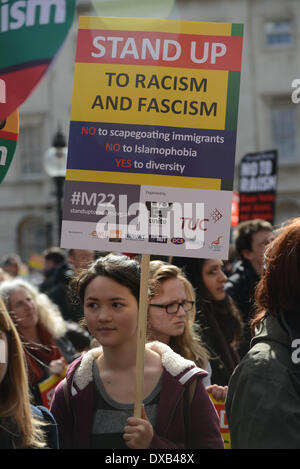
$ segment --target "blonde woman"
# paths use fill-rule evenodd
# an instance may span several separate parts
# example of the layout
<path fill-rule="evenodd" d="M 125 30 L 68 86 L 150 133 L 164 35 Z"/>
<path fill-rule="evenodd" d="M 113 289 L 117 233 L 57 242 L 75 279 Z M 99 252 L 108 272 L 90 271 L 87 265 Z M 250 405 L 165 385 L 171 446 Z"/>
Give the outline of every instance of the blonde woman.
<path fill-rule="evenodd" d="M 42 399 L 40 384 L 53 375 L 63 376 L 65 370 L 66 364 L 71 362 L 77 355 L 70 341 L 65 337 L 66 331 L 66 325 L 57 307 L 49 300 L 47 296 L 38 292 L 36 288 L 20 279 L 5 281 L 0 286 L 0 296 L 4 302 L 7 309 L 11 314 L 23 344 L 28 370 L 29 383 L 34 399 L 34 404 L 42 404 L 46 405 L 45 398 Z M 47 390 L 47 396 L 50 400 L 49 394 L 51 390 Z"/>
<path fill-rule="evenodd" d="M 196 315 L 195 304 L 195 294 L 192 286 L 179 268 L 173 265 L 158 260 L 150 262 L 149 279 L 149 303 L 148 326 L 148 338 L 151 340 L 159 340 L 166 343 L 177 353 L 195 362 L 195 364 L 201 368 L 207 369 L 208 365 L 208 353 L 201 344 L 198 334 L 196 333 L 194 320 Z M 161 290 L 165 288 L 167 292 L 170 286 L 175 293 L 182 296 L 187 302 L 184 308 L 188 314 L 182 314 L 186 320 L 174 321 L 176 314 L 162 315 L 160 307 L 155 304 L 160 303 L 160 296 L 165 294 Z M 163 297 L 161 302 L 165 303 Z M 172 324 L 175 323 L 175 328 Z"/>
<path fill-rule="evenodd" d="M 55 422 L 51 414 L 43 407 L 36 408 L 30 405 L 27 375 L 21 341 L 13 323 L 2 302 L 0 299 L 0 449 L 29 448 L 42 448 L 46 447 L 46 436 L 41 426 L 41 422 L 38 417 L 46 418 L 54 424 Z M 48 447 L 57 448 L 57 435 L 55 426 L 52 424 L 51 434 L 49 433 Z"/>
<path fill-rule="evenodd" d="M 195 301 L 195 292 L 193 286 L 185 276 L 182 270 L 178 267 L 162 261 L 151 261 L 149 272 L 149 294 L 148 325 L 148 340 L 158 340 L 168 345 L 177 353 L 187 359 L 191 360 L 199 367 L 207 370 L 209 374 L 203 381 L 206 386 L 207 391 L 212 393 L 213 397 L 218 400 L 225 400 L 227 387 L 219 386 L 211 383 L 210 379 L 211 373 L 211 367 L 209 361 L 209 354 L 200 341 L 198 327 L 195 323 L 196 312 Z"/>

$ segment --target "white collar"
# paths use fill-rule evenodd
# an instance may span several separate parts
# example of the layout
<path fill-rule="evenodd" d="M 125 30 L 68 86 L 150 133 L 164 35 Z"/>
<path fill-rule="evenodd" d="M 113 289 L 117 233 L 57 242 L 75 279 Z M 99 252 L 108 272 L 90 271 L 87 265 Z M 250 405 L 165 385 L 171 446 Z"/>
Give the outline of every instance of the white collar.
<path fill-rule="evenodd" d="M 186 359 L 176 353 L 167 345 L 158 341 L 154 341 L 146 344 L 146 347 L 158 353 L 161 357 L 163 367 L 173 376 L 176 376 L 188 369 L 195 368 L 194 373 L 202 370 L 196 367 L 194 362 Z M 84 389 L 93 379 L 93 371 L 92 366 L 94 359 L 98 358 L 102 353 L 102 347 L 98 347 L 88 351 L 83 356 L 79 366 L 76 370 L 74 376 L 74 382 L 80 390 Z"/>

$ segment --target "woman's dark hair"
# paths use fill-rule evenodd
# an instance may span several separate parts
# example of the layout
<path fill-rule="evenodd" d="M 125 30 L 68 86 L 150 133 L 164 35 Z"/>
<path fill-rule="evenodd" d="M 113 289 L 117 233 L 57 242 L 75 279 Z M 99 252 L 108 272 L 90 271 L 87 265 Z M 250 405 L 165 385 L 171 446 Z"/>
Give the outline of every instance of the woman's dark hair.
<path fill-rule="evenodd" d="M 198 307 L 202 300 L 214 301 L 211 294 L 206 287 L 203 281 L 202 272 L 204 264 L 207 259 L 199 258 L 196 259 L 192 258 L 173 258 L 172 263 L 182 269 L 188 279 L 192 284 L 195 290 L 196 294 L 196 300 Z"/>
<path fill-rule="evenodd" d="M 173 257 L 172 264 L 182 269 L 186 276 L 193 286 L 196 292 L 197 292 L 199 285 L 201 283 L 201 275 L 202 269 L 205 259 L 186 258 L 182 257 Z"/>
<path fill-rule="evenodd" d="M 139 303 L 140 277 L 140 267 L 139 263 L 125 256 L 121 255 L 108 254 L 107 256 L 98 258 L 87 270 L 80 273 L 80 274 L 72 283 L 73 292 L 83 303 L 86 288 L 92 280 L 99 276 L 103 276 L 111 279 L 123 286 L 127 287 Z"/>
<path fill-rule="evenodd" d="M 291 223 L 281 229 L 276 237 L 268 246 L 265 252 L 263 273 L 255 291 L 256 311 L 255 317 L 251 324 L 251 329 L 253 334 L 256 326 L 268 314 L 278 317 L 281 312 L 291 312 L 299 309 L 300 301 L 300 218 L 295 218 Z"/>
<path fill-rule="evenodd" d="M 226 315 L 226 323 L 224 326 L 230 331 L 229 335 L 232 335 L 236 343 L 239 343 L 242 339 L 243 329 L 242 318 L 240 313 L 231 298 L 226 294 L 225 299 L 220 301 L 216 301 L 204 283 L 202 275 L 204 264 L 208 259 L 198 258 L 199 259 L 185 258 L 173 258 L 172 262 L 181 267 L 192 284 L 195 290 L 196 296 L 196 305 L 197 311 L 210 311 L 213 313 L 223 310 L 231 313 Z"/>

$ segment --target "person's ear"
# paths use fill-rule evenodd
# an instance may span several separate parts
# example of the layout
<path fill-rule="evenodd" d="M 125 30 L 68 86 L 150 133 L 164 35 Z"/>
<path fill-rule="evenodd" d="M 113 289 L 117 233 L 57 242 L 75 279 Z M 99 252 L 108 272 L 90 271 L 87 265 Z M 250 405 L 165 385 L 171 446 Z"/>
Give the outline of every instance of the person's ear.
<path fill-rule="evenodd" d="M 241 252 L 243 257 L 244 258 L 249 261 L 253 260 L 252 259 L 252 254 L 253 254 L 251 250 L 247 249 L 243 249 Z"/>

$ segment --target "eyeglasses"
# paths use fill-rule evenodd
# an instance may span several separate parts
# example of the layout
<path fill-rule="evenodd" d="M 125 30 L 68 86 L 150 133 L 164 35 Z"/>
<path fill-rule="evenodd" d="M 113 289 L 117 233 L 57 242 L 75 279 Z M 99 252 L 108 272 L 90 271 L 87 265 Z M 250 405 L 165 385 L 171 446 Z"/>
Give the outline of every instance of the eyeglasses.
<path fill-rule="evenodd" d="M 167 314 L 176 314 L 181 306 L 183 308 L 185 312 L 188 312 L 192 310 L 195 302 L 193 301 L 184 300 L 181 304 L 176 302 L 169 304 L 165 305 L 161 304 L 151 304 L 150 302 L 149 306 L 152 306 L 160 308 L 165 310 Z"/>

